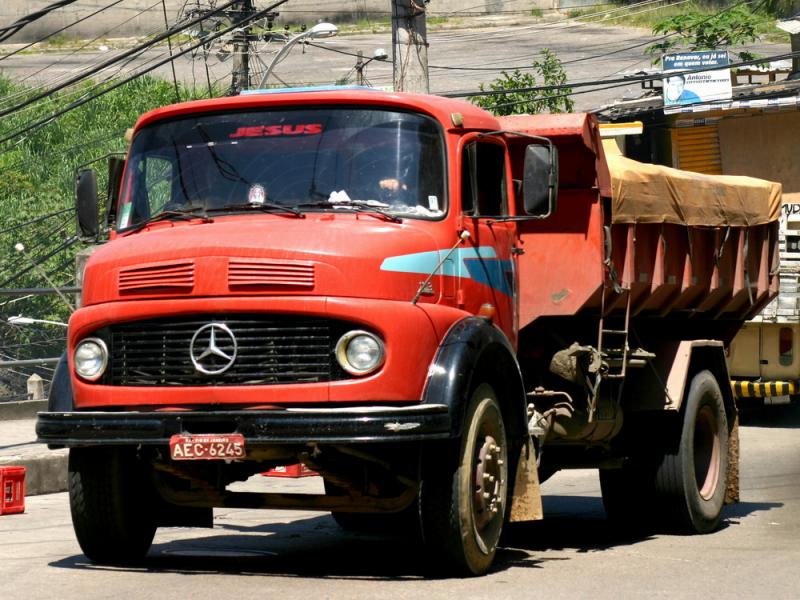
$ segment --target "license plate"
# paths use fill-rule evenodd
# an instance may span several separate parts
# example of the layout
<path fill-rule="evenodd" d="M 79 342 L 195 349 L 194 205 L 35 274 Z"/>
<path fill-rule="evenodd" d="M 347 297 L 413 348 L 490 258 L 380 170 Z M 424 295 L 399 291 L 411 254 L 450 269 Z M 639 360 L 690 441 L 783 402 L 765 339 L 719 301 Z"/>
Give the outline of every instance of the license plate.
<path fill-rule="evenodd" d="M 170 439 L 170 452 L 172 460 L 215 460 L 236 459 L 245 458 L 245 440 L 241 434 L 201 434 L 197 435 L 175 434 Z"/>

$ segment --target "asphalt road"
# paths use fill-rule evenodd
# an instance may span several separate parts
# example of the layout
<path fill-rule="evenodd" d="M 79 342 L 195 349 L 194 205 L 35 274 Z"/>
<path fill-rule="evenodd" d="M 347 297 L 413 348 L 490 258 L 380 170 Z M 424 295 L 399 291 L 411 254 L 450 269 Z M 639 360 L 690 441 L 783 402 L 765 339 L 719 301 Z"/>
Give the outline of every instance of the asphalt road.
<path fill-rule="evenodd" d="M 480 83 L 487 84 L 499 76 L 501 70 L 529 66 L 543 48 L 552 49 L 563 63 L 570 82 L 594 81 L 612 78 L 650 66 L 650 60 L 642 51 L 653 39 L 649 30 L 568 22 L 545 22 L 529 19 L 513 25 L 482 18 L 481 23 L 489 26 L 430 31 L 428 37 L 431 93 L 476 91 Z M 376 48 L 383 47 L 391 53 L 391 34 L 388 30 L 382 33 L 345 35 L 318 42 L 321 47 L 293 48 L 286 59 L 277 65 L 268 83 L 284 83 L 290 85 L 331 84 L 349 75 L 349 82 L 355 83 L 355 55 L 360 49 L 368 59 Z M 43 54 L 18 54 L 0 62 L 0 72 L 29 84 L 45 84 L 52 86 L 74 74 L 106 60 L 123 51 L 124 43 L 105 41 L 106 51 L 50 52 Z M 198 54 L 193 61 L 187 56 L 176 59 L 177 78 L 191 85 L 205 86 L 209 81 L 229 85 L 232 59 L 220 60 L 221 44 L 216 44 L 205 62 Z M 640 83 L 616 85 L 610 89 L 575 88 L 576 110 L 588 110 L 599 107 L 616 99 L 634 97 L 641 92 Z M 120 68 L 116 67 L 93 74 L 98 78 L 138 71 L 169 55 L 166 47 L 144 53 Z M 392 74 L 391 62 L 372 61 L 364 70 L 368 80 L 375 86 L 391 86 Z M 282 44 L 259 47 L 261 63 L 253 61 L 254 71 L 262 73 Z M 749 48 L 763 56 L 790 51 L 787 44 L 757 44 Z M 166 65 L 154 71 L 157 76 L 172 79 L 171 66 Z M 97 49 L 99 42 L 89 47 Z"/>
<path fill-rule="evenodd" d="M 325 513 L 235 510 L 215 510 L 215 529 L 161 529 L 143 567 L 128 569 L 94 566 L 81 554 L 71 527 L 66 493 L 27 498 L 26 514 L 0 516 L 0 587 L 3 598 L 86 600 L 106 598 L 191 598 L 195 600 L 226 598 L 461 598 L 549 598 L 756 598 L 787 599 L 800 597 L 800 543 L 800 410 L 774 407 L 742 427 L 742 503 L 725 509 L 722 529 L 707 536 L 656 535 L 633 539 L 621 537 L 605 520 L 595 471 L 560 472 L 544 485 L 546 520 L 509 528 L 492 574 L 477 579 L 433 579 L 414 547 L 396 539 L 347 534 Z M 320 485 L 318 477 L 291 481 L 262 478 L 261 485 L 283 485 L 308 490 Z"/>

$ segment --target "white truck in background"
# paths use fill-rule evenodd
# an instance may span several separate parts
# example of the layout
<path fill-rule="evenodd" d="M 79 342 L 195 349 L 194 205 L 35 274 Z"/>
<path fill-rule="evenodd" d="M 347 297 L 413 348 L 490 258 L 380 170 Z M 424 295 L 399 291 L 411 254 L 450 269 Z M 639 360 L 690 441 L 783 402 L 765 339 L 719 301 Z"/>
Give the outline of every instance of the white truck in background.
<path fill-rule="evenodd" d="M 800 202 L 783 203 L 779 224 L 779 247 L 780 251 L 779 274 L 779 294 L 755 318 L 745 323 L 731 343 L 728 360 L 733 392 L 740 406 L 786 404 L 800 399 Z"/>

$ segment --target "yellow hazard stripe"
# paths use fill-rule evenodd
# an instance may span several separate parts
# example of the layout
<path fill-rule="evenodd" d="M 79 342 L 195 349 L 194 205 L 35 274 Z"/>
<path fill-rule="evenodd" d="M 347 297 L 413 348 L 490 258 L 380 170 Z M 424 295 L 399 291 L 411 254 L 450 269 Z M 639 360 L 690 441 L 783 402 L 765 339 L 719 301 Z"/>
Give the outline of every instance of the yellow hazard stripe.
<path fill-rule="evenodd" d="M 731 388 L 734 396 L 740 398 L 763 397 L 769 397 L 787 395 L 796 395 L 800 389 L 800 381 L 781 381 L 759 382 L 731 380 Z"/>

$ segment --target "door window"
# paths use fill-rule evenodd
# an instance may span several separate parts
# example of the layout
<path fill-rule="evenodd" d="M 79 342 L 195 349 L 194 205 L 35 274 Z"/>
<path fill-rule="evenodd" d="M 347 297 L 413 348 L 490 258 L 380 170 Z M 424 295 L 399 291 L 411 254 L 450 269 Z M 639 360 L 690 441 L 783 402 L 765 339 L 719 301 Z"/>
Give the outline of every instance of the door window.
<path fill-rule="evenodd" d="M 477 141 L 465 146 L 462 156 L 462 210 L 464 214 L 475 216 L 504 216 L 508 214 L 508 203 L 505 170 L 505 149 L 502 145 L 488 141 Z"/>

